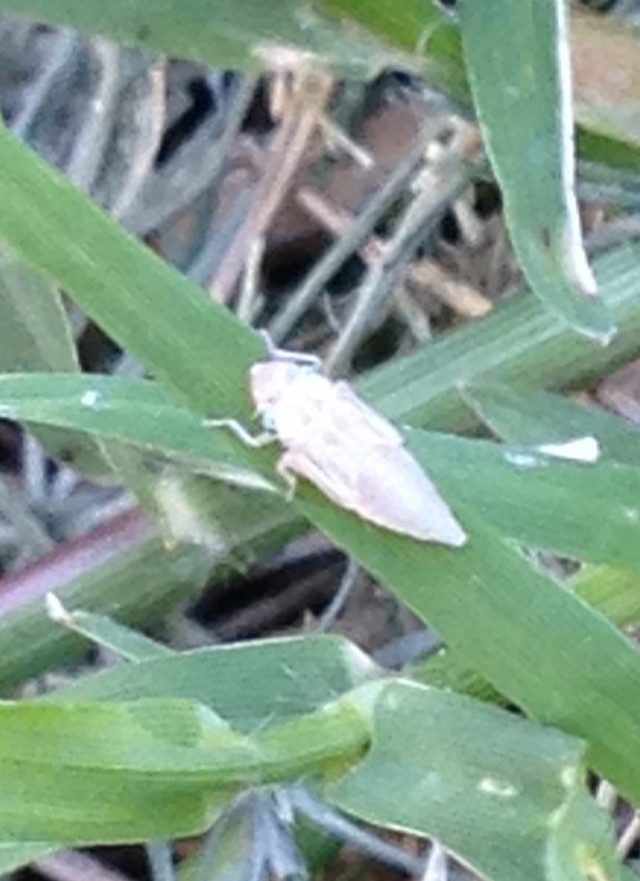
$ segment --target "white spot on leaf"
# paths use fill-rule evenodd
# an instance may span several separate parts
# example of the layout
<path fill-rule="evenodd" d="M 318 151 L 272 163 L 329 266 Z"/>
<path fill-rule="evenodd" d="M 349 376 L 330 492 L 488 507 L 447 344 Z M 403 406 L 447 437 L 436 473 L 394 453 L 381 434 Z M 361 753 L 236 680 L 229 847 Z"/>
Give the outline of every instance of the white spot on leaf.
<path fill-rule="evenodd" d="M 578 779 L 577 777 L 578 771 L 576 767 L 572 765 L 568 765 L 561 770 L 560 779 L 563 786 L 567 789 L 571 790 L 575 788 Z"/>
<path fill-rule="evenodd" d="M 596 438 L 590 436 L 587 436 L 563 442 L 542 444 L 538 448 L 539 452 L 557 458 L 590 464 L 594 464 L 598 461 L 601 452 L 599 443 Z"/>
<path fill-rule="evenodd" d="M 91 409 L 98 409 L 101 403 L 101 396 L 99 392 L 93 389 L 84 392 L 81 398 L 82 405 Z"/>
<path fill-rule="evenodd" d="M 504 456 L 505 460 L 518 469 L 523 470 L 536 469 L 534 468 L 543 467 L 547 464 L 544 460 L 532 453 L 526 451 L 509 449 L 504 449 Z"/>
<path fill-rule="evenodd" d="M 167 543 L 171 545 L 182 542 L 202 546 L 219 555 L 228 552 L 227 542 L 221 529 L 219 533 L 207 522 L 203 512 L 199 511 L 194 499 L 189 495 L 188 489 L 178 476 L 166 475 L 155 484 L 154 493 L 159 510 L 161 526 Z"/>
<path fill-rule="evenodd" d="M 516 796 L 518 791 L 513 785 L 505 781 L 501 781 L 490 777 L 484 777 L 478 785 L 478 790 L 487 794 L 503 798 L 511 798 Z"/>
<path fill-rule="evenodd" d="M 50 619 L 57 623 L 65 625 L 69 625 L 73 620 L 72 616 L 66 609 L 56 594 L 52 592 L 48 592 L 45 596 L 45 605 L 47 613 Z"/>

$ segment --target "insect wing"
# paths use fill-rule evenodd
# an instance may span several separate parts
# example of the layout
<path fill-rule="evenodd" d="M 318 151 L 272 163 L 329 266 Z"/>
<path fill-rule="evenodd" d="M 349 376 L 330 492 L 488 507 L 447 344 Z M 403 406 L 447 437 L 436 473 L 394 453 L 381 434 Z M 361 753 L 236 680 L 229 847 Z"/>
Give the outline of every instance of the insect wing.
<path fill-rule="evenodd" d="M 333 384 L 333 408 L 336 414 L 340 414 L 340 422 L 346 424 L 346 430 L 352 438 L 360 438 L 363 443 L 380 443 L 393 446 L 403 446 L 403 438 L 391 423 L 359 398 L 346 382 L 341 381 Z"/>
<path fill-rule="evenodd" d="M 370 450 L 367 456 L 363 458 L 357 472 L 357 495 L 359 507 L 355 509 L 366 519 L 394 531 L 425 541 L 436 542 L 456 547 L 466 544 L 467 536 L 449 507 L 427 475 L 409 452 L 403 447 L 380 447 Z"/>
<path fill-rule="evenodd" d="M 403 438 L 392 424 L 361 400 L 345 382 L 338 382 L 333 387 L 335 400 L 332 410 L 335 416 L 336 428 L 343 428 L 340 459 L 353 463 L 350 480 L 343 479 L 344 485 L 349 487 L 350 507 L 363 517 L 389 529 L 426 541 L 435 541 L 454 546 L 462 546 L 466 540 L 466 535 L 448 506 L 424 471 L 405 447 Z"/>
<path fill-rule="evenodd" d="M 392 531 L 424 541 L 437 542 L 457 547 L 465 543 L 466 535 L 438 491 L 405 447 L 378 443 L 364 448 L 351 436 L 338 445 L 316 437 L 314 441 L 302 447 L 290 447 L 281 458 L 281 468 L 308 479 L 337 504 L 356 513 L 362 518 Z"/>

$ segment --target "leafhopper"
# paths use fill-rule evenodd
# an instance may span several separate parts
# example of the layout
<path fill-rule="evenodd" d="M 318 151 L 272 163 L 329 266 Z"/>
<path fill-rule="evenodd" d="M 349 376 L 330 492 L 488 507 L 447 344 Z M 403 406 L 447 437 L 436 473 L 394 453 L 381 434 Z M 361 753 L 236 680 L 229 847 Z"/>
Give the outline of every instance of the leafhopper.
<path fill-rule="evenodd" d="M 360 399 L 345 381 L 332 381 L 322 374 L 318 359 L 272 349 L 272 360 L 256 363 L 251 367 L 249 381 L 250 391 L 265 432 L 254 439 L 237 423 L 216 419 L 214 425 L 225 424 L 244 440 L 255 446 L 278 440 L 284 450 L 278 462 L 278 472 L 294 492 L 297 478 L 308 479 L 336 504 L 383 528 L 420 540 L 459 547 L 467 541 L 467 535 L 425 472 L 405 447 L 403 438 L 392 424 Z"/>

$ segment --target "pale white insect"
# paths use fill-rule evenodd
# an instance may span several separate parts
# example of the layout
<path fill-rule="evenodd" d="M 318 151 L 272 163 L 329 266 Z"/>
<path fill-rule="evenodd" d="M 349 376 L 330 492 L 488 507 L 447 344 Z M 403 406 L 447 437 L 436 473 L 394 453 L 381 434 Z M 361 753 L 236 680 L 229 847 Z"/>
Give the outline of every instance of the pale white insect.
<path fill-rule="evenodd" d="M 313 359 L 272 350 L 276 360 L 254 364 L 250 371 L 250 391 L 266 433 L 254 439 L 237 423 L 215 420 L 214 425 L 226 424 L 245 441 L 257 446 L 277 439 L 285 449 L 278 463 L 278 471 L 294 491 L 297 476 L 308 479 L 338 505 L 381 527 L 421 540 L 459 547 L 466 542 L 467 536 L 450 509 L 426 474 L 405 447 L 402 437 L 392 424 L 359 399 L 347 383 L 332 381 L 322 375 Z"/>

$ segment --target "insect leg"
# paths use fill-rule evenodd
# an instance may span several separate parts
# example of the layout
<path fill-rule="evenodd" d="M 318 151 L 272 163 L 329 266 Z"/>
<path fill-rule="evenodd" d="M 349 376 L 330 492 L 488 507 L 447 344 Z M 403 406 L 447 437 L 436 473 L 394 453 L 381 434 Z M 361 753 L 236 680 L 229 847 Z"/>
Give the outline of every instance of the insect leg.
<path fill-rule="evenodd" d="M 314 368 L 320 373 L 322 370 L 322 360 L 317 356 L 310 354 L 294 352 L 278 348 L 274 343 L 266 329 L 261 329 L 259 332 L 265 343 L 270 360 L 289 361 Z"/>
<path fill-rule="evenodd" d="M 248 446 L 255 448 L 260 448 L 276 441 L 277 437 L 273 433 L 265 431 L 257 435 L 252 435 L 238 420 L 221 418 L 222 419 L 208 419 L 204 420 L 204 424 L 208 427 L 217 428 L 225 428 L 229 430 L 240 440 Z"/>
<path fill-rule="evenodd" d="M 358 510 L 357 499 L 348 476 L 344 474 L 344 469 L 327 469 L 318 464 L 308 453 L 299 449 L 288 449 L 278 461 L 278 470 L 282 477 L 291 485 L 293 475 L 306 478 L 340 506 L 352 510 Z"/>
<path fill-rule="evenodd" d="M 297 478 L 295 473 L 289 468 L 287 457 L 287 452 L 278 460 L 276 468 L 279 475 L 287 485 L 287 491 L 286 495 L 287 501 L 291 502 L 293 500 L 297 486 Z"/>

